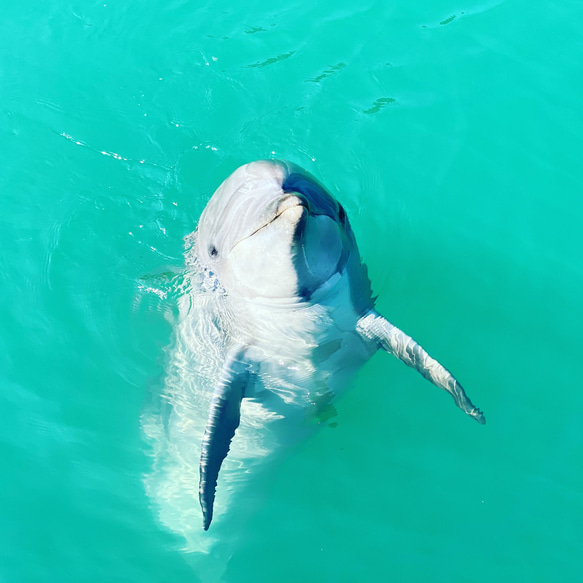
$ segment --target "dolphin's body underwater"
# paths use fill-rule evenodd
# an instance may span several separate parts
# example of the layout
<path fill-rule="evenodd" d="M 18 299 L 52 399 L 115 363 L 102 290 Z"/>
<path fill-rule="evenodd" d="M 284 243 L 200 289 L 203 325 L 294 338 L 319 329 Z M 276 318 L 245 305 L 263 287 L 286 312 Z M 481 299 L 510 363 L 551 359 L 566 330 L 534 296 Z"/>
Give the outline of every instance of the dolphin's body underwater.
<path fill-rule="evenodd" d="M 381 347 L 421 373 L 428 380 L 451 394 L 459 408 L 482 424 L 486 422 L 481 411 L 473 405 L 456 379 L 418 344 L 375 311 L 370 283 L 344 208 L 310 175 L 291 163 L 279 161 L 258 161 L 242 166 L 222 183 L 202 213 L 194 238 L 190 264 L 207 296 L 208 330 L 217 336 L 222 369 L 215 374 L 214 385 L 203 388 L 212 393 L 201 446 L 199 496 L 205 531 L 211 524 L 218 474 L 232 444 L 242 474 L 245 470 L 246 437 L 264 430 L 268 436 L 278 436 L 278 428 L 290 425 L 301 432 L 309 412 L 338 393 L 349 383 L 352 374 Z"/>

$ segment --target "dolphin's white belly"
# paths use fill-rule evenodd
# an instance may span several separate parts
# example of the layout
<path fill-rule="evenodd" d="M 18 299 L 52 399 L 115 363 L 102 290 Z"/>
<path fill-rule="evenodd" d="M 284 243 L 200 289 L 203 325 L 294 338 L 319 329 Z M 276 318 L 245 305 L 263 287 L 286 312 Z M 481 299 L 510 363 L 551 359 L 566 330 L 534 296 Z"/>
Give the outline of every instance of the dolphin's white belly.
<path fill-rule="evenodd" d="M 355 330 L 359 316 L 352 305 L 347 276 L 338 274 L 338 278 L 329 288 L 322 291 L 315 301 L 283 304 L 265 303 L 232 300 L 229 312 L 233 320 L 231 341 L 249 345 L 249 339 L 254 340 L 247 354 L 249 361 L 256 363 L 254 372 L 259 380 L 245 396 L 265 403 L 265 407 L 270 414 L 292 415 L 316 409 L 320 400 L 335 396 L 346 387 L 357 368 L 364 364 L 376 349 L 376 345 L 365 341 Z M 280 399 L 266 399 L 265 391 L 273 393 Z"/>
<path fill-rule="evenodd" d="M 200 449 L 212 396 L 229 345 L 254 338 L 248 355 L 257 367 L 255 381 L 241 404 L 241 421 L 220 474 L 217 491 L 216 514 L 221 516 L 233 494 L 275 452 L 300 441 L 318 428 L 318 415 L 350 382 L 352 376 L 377 348 L 355 333 L 356 314 L 350 300 L 350 291 L 346 281 L 339 279 L 322 302 L 297 304 L 289 302 L 278 305 L 239 301 L 220 293 L 204 274 L 194 270 L 187 277 L 185 288 L 189 290 L 180 300 L 176 344 L 170 355 L 164 400 L 172 404 L 168 417 L 157 413 L 143 419 L 144 429 L 154 443 L 154 456 L 161 461 L 147 481 L 148 490 L 158 501 L 161 519 L 173 530 L 179 531 L 188 538 L 199 530 L 198 485 L 198 467 Z"/>

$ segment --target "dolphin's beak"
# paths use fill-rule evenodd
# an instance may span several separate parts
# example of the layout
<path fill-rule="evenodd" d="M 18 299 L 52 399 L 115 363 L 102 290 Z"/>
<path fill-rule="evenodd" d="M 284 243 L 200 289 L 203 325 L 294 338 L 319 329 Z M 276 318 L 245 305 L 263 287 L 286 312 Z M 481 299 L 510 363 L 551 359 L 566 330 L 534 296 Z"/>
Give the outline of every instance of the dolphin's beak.
<path fill-rule="evenodd" d="M 303 195 L 296 193 L 291 193 L 291 194 L 282 199 L 278 204 L 275 213 L 271 218 L 235 244 L 234 246 L 238 245 L 241 241 L 248 239 L 280 218 L 286 213 L 286 218 L 293 224 L 299 223 L 303 216 L 305 216 L 309 210 L 309 202 Z M 295 209 L 293 213 L 288 212 L 293 209 Z"/>
<path fill-rule="evenodd" d="M 286 197 L 280 201 L 277 212 L 275 218 L 277 218 L 280 216 L 286 211 L 292 208 L 299 207 L 297 206 L 304 207 L 309 213 L 310 207 L 309 202 L 307 198 L 302 195 L 298 193 L 289 193 Z"/>

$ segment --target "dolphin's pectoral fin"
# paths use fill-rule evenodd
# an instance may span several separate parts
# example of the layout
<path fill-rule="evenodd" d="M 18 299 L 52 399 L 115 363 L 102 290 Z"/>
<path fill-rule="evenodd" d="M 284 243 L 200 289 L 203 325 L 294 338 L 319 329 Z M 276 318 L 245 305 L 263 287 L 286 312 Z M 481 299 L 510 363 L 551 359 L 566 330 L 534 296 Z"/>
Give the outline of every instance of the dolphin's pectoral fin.
<path fill-rule="evenodd" d="M 480 423 L 485 424 L 485 418 L 482 412 L 474 406 L 462 387 L 449 371 L 433 358 L 415 341 L 375 311 L 371 310 L 357 322 L 357 332 L 365 339 L 376 342 L 386 351 L 392 354 L 409 366 L 416 370 L 436 386 L 445 390 L 451 394 L 457 406 Z"/>
<path fill-rule="evenodd" d="M 203 529 L 208 531 L 213 515 L 213 507 L 218 476 L 222 463 L 229 451 L 231 441 L 240 422 L 240 413 L 241 401 L 245 394 L 245 389 L 251 378 L 249 367 L 243 360 L 244 348 L 235 348 L 230 351 L 219 380 L 213 394 L 205 432 L 202 442 L 200 465 L 199 499 L 203 515 Z"/>

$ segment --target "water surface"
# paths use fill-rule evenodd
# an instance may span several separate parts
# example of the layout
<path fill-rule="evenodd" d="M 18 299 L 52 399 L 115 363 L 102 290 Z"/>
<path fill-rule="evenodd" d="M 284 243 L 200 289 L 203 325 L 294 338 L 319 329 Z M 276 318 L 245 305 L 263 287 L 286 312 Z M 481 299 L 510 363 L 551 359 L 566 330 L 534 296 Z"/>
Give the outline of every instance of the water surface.
<path fill-rule="evenodd" d="M 576 2 L 390 2 L 248 3 L 167 1 L 25 2 L 4 5 L 0 28 L 0 275 L 3 293 L 0 305 L 0 453 L 4 478 L 0 487 L 0 581 L 230 581 L 448 581 L 578 581 L 583 568 L 580 550 L 583 515 L 583 397 L 580 389 L 583 183 L 581 99 L 583 95 L 581 5 Z M 213 527 L 214 542 L 201 553 L 165 524 L 144 483 L 152 471 L 152 445 L 143 429 L 144 414 L 162 390 L 176 321 L 184 243 L 214 188 L 237 166 L 256 158 L 287 157 L 315 174 L 345 205 L 369 269 L 380 310 L 455 372 L 489 420 L 483 428 L 459 412 L 449 398 L 386 354 L 375 355 L 317 434 L 283 458 L 258 490 L 247 494 L 252 512 L 234 513 Z"/>

